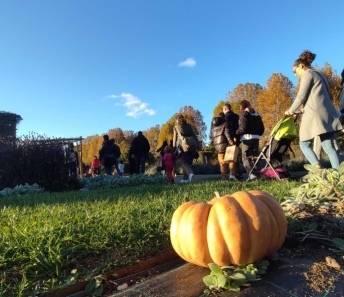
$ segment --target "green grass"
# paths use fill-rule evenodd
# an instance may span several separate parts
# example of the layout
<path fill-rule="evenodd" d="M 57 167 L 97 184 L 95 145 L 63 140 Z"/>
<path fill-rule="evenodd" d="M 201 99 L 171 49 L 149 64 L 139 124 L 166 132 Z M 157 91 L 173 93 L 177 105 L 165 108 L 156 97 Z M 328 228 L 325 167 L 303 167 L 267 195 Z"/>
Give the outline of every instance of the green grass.
<path fill-rule="evenodd" d="M 36 296 L 70 284 L 71 280 L 72 270 L 77 269 L 76 279 L 83 279 L 138 262 L 172 250 L 169 239 L 170 220 L 175 209 L 181 204 L 190 200 L 205 202 L 213 198 L 216 190 L 225 195 L 241 190 L 260 189 L 268 192 L 281 202 L 289 189 L 299 186 L 299 182 L 286 182 L 258 181 L 247 183 L 231 183 L 216 181 L 182 185 L 176 184 L 149 185 L 121 188 L 113 190 L 99 190 L 51 194 L 46 193 L 29 196 L 2 198 L 0 202 L 0 261 L 0 296 Z"/>

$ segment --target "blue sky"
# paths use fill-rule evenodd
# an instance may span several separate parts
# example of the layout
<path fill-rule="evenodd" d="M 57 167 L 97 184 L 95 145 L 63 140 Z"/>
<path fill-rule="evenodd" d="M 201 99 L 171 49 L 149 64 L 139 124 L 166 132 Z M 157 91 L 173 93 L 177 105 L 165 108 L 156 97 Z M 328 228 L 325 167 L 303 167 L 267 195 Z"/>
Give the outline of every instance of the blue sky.
<path fill-rule="evenodd" d="M 308 49 L 317 54 L 315 64 L 322 66 L 327 61 L 339 74 L 344 67 L 343 55 L 344 41 L 342 31 L 344 4 L 343 0 L 323 1 L 231 1 L 129 0 L 95 1 L 80 0 L 30 1 L 2 0 L 0 6 L 0 110 L 21 114 L 23 120 L 18 127 L 18 135 L 27 135 L 30 131 L 56 137 L 83 137 L 104 133 L 113 127 L 136 131 L 163 124 L 183 106 L 190 105 L 201 112 L 209 129 L 213 110 L 220 100 L 225 100 L 226 94 L 240 83 L 252 82 L 264 85 L 273 72 L 281 72 L 297 84 L 297 79 L 291 72 L 293 63 L 304 49 Z"/>

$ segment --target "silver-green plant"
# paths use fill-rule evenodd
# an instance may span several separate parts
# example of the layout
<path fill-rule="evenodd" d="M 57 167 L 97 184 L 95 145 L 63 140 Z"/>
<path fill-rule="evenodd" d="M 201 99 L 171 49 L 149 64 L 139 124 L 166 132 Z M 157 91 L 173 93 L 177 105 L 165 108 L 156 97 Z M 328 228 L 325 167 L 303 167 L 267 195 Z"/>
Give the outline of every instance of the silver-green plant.
<path fill-rule="evenodd" d="M 0 197 L 3 196 L 3 197 L 10 196 L 15 196 L 30 195 L 39 193 L 44 192 L 44 189 L 39 187 L 37 184 L 30 185 L 27 183 L 24 185 L 18 185 L 12 189 L 10 188 L 5 188 L 1 191 L 0 192 Z"/>
<path fill-rule="evenodd" d="M 124 177 L 104 175 L 100 175 L 96 177 L 89 177 L 81 179 L 80 181 L 83 187 L 82 191 L 89 190 L 112 189 L 123 187 L 142 186 L 146 185 L 159 184 L 169 183 L 169 180 L 164 176 L 160 174 L 149 175 L 147 174 L 141 174 L 139 175 L 135 174 L 129 177 Z"/>
<path fill-rule="evenodd" d="M 241 286 L 245 285 L 247 282 L 252 281 L 260 280 L 259 275 L 266 273 L 267 266 L 269 265 L 269 262 L 265 260 L 262 260 L 258 262 L 253 264 L 233 266 L 219 266 L 213 263 L 207 264 L 211 271 L 210 275 L 204 277 L 203 281 L 208 288 L 204 292 L 205 294 L 209 294 L 213 291 L 217 291 L 220 292 L 225 290 L 229 290 L 239 292 Z"/>
<path fill-rule="evenodd" d="M 286 200 L 281 205 L 287 208 L 298 205 L 308 205 L 314 207 L 323 207 L 330 208 L 333 202 L 341 201 L 344 197 L 344 161 L 337 169 L 320 169 L 308 164 L 303 166 L 310 172 L 305 177 L 307 182 L 296 188 L 290 190 L 291 197 L 286 197 Z"/>

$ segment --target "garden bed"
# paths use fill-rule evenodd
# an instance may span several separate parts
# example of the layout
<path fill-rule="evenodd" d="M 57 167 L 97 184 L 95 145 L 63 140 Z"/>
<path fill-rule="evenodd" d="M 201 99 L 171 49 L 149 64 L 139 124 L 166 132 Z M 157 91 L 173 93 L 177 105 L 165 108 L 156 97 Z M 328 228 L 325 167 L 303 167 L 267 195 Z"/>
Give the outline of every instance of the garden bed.
<path fill-rule="evenodd" d="M 169 230 L 172 214 L 177 207 L 186 201 L 209 201 L 217 190 L 224 194 L 232 193 L 241 190 L 261 189 L 270 193 L 282 201 L 290 189 L 301 183 L 293 182 L 284 183 L 263 181 L 246 183 L 224 183 L 220 181 L 208 181 L 183 185 L 160 184 L 125 187 L 116 189 L 58 193 L 45 193 L 28 196 L 1 198 L 0 203 L 1 214 L 0 221 L 1 231 L 3 235 L 0 244 L 0 296 L 41 296 L 60 288 L 68 287 L 76 282 L 87 281 L 94 276 L 99 275 L 138 263 L 172 251 L 169 239 Z"/>
<path fill-rule="evenodd" d="M 343 275 L 344 259 L 343 261 L 344 245 L 341 247 L 335 244 L 333 238 L 344 239 L 344 205 L 343 201 L 333 204 L 332 208 L 321 208 L 307 207 L 300 209 L 300 207 L 294 207 L 289 212 L 289 221 L 287 237 L 285 242 L 280 252 L 281 257 L 296 258 L 307 258 L 313 260 L 315 263 L 307 273 L 305 273 L 305 278 L 312 289 L 318 292 L 326 291 L 334 277 L 334 271 Z"/>

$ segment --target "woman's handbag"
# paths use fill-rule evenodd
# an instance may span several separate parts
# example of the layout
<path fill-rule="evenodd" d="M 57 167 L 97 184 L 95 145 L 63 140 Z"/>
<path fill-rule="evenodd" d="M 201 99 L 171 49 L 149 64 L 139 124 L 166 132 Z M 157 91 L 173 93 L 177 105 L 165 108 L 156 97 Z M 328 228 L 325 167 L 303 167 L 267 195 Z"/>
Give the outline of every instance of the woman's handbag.
<path fill-rule="evenodd" d="M 232 145 L 227 147 L 226 150 L 223 161 L 226 162 L 237 162 L 238 155 L 239 151 L 239 149 L 236 145 Z"/>
<path fill-rule="evenodd" d="M 162 168 L 162 157 L 159 153 L 159 156 L 157 166 L 157 171 L 160 172 L 161 172 Z"/>
<path fill-rule="evenodd" d="M 196 151 L 197 149 L 198 144 L 196 140 L 191 136 L 182 136 L 179 130 L 175 127 L 174 128 L 175 130 L 178 135 L 183 152 L 188 152 L 192 153 Z"/>

